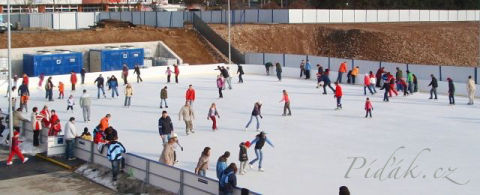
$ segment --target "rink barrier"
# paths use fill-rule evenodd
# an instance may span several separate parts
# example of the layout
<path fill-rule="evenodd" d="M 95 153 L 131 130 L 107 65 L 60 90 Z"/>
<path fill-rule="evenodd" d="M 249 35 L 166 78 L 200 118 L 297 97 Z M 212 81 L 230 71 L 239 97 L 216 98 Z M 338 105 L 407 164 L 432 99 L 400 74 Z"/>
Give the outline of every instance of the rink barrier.
<path fill-rule="evenodd" d="M 153 186 L 169 191 L 183 195 L 197 195 L 201 194 L 212 195 L 218 194 L 218 181 L 212 178 L 200 176 L 192 172 L 171 166 L 166 165 L 157 161 L 153 160 L 131 153 L 127 153 L 122 155 L 125 159 L 125 164 L 126 172 L 131 172 L 135 178 Z M 103 153 L 100 153 L 98 149 L 98 144 L 94 144 L 92 141 L 80 139 L 76 139 L 74 155 L 78 158 L 90 163 L 100 165 L 107 168 L 111 168 L 111 163 L 106 157 L 107 148 L 104 148 Z M 241 195 L 241 188 L 235 188 L 234 195 Z M 250 192 L 251 195 L 259 195 L 255 192 Z"/>

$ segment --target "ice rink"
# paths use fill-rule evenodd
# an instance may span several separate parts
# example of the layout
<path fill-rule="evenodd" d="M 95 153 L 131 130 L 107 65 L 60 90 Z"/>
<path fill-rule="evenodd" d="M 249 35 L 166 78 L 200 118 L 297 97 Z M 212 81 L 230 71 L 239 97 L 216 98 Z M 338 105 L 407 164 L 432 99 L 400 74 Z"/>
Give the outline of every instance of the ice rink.
<path fill-rule="evenodd" d="M 65 99 L 46 103 L 44 90 L 32 91 L 28 117 L 33 106 L 41 107 L 45 104 L 57 111 L 63 126 L 69 117 L 75 116 L 79 135 L 85 126 L 92 130 L 107 113 L 113 114 L 109 124 L 119 132 L 119 139 L 126 147 L 128 152 L 134 153 L 153 159 L 158 159 L 162 150 L 162 142 L 158 133 L 158 119 L 161 115 L 160 102 L 160 89 L 168 85 L 168 110 L 184 151 L 177 150 L 178 167 L 193 171 L 204 147 L 208 146 L 212 148 L 207 176 L 215 178 L 215 167 L 218 157 L 225 151 L 231 151 L 229 162 L 238 162 L 239 142 L 252 141 L 257 133 L 254 121 L 246 133 L 245 126 L 250 117 L 254 102 L 263 101 L 261 128 L 276 147 L 265 146 L 263 166 L 266 172 L 258 172 L 256 166 L 245 175 L 238 175 L 238 185 L 265 194 L 338 194 L 338 186 L 347 185 L 352 193 L 361 195 L 384 194 L 412 195 L 417 194 L 477 194 L 480 189 L 480 147 L 479 141 L 480 111 L 479 106 L 466 106 L 467 98 L 456 97 L 457 105 L 449 106 L 447 97 L 441 94 L 438 101 L 428 100 L 428 94 L 420 93 L 405 97 L 400 96 L 392 98 L 390 103 L 382 102 L 383 90 L 371 97 L 373 108 L 373 118 L 365 119 L 363 87 L 343 84 L 343 110 L 335 111 L 335 100 L 331 91 L 326 95 L 322 95 L 323 90 L 315 88 L 316 81 L 307 81 L 296 78 L 286 78 L 280 83 L 274 76 L 254 75 L 244 75 L 245 84 L 237 84 L 237 77 L 233 79 L 233 90 L 224 90 L 224 98 L 219 100 L 215 72 L 212 67 L 211 73 L 181 76 L 179 84 L 166 84 L 165 76 L 149 77 L 141 84 L 133 83 L 132 107 L 123 108 L 124 86 L 119 87 L 120 98 L 112 99 L 108 90 L 106 99 L 97 99 L 93 80 L 88 80 L 87 85 L 79 87 L 74 94 L 76 102 L 74 113 L 66 113 L 67 98 L 71 93 L 67 84 Z M 194 129 L 197 133 L 186 136 L 184 122 L 178 120 L 178 113 L 185 100 L 185 92 L 189 84 L 193 84 L 197 98 L 193 105 L 195 113 Z M 84 123 L 78 101 L 84 87 L 93 99 L 91 123 Z M 218 121 L 219 130 L 213 133 L 210 121 L 206 119 L 209 107 L 214 101 L 221 117 Z M 287 90 L 291 99 L 292 117 L 282 117 L 283 103 L 279 103 L 283 89 Z M 253 147 L 248 150 L 250 160 L 255 158 Z M 2 109 L 6 109 L 6 100 L 3 96 Z M 58 98 L 58 92 L 55 88 L 54 97 Z"/>

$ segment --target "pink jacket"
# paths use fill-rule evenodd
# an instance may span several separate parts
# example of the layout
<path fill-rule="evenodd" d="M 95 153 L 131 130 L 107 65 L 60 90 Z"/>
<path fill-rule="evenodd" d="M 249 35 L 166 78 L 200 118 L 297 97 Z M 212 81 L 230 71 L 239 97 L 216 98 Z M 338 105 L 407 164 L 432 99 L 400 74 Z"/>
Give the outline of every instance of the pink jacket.
<path fill-rule="evenodd" d="M 217 87 L 219 88 L 223 88 L 225 83 L 223 79 L 222 78 L 218 78 L 217 81 Z"/>

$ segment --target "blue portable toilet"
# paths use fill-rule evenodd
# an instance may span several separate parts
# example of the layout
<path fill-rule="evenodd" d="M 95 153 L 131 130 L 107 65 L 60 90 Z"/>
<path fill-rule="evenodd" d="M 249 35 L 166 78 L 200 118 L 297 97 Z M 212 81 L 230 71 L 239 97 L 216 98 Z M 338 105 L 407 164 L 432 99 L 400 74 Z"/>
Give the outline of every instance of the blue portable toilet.
<path fill-rule="evenodd" d="M 103 49 L 91 49 L 89 53 L 90 65 L 90 71 L 93 72 L 120 70 L 121 70 L 124 64 L 128 66 L 130 70 L 133 69 L 135 65 L 143 66 L 144 62 L 144 48 L 122 47 L 108 47 Z"/>
<path fill-rule="evenodd" d="M 40 51 L 35 54 L 23 54 L 23 72 L 30 76 L 39 76 L 42 72 L 46 75 L 53 75 L 70 74 L 71 71 L 80 72 L 83 66 L 83 54 L 80 52 L 74 52 L 62 50 L 58 51 Z"/>

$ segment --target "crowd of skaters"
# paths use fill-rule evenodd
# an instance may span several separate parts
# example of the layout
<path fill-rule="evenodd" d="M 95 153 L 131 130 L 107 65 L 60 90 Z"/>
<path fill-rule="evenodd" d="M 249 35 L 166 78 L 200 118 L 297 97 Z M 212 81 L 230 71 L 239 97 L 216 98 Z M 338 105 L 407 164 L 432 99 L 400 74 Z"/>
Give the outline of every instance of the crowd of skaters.
<path fill-rule="evenodd" d="M 111 115 L 107 114 L 94 129 L 93 136 L 88 132 L 88 128 L 84 128 L 84 133 L 80 136 L 76 135 L 75 118 L 71 117 L 65 125 L 64 133 L 67 144 L 66 158 L 70 160 L 74 159 L 72 151 L 75 138 L 80 137 L 91 140 L 107 148 L 107 157 L 112 163 L 113 180 L 115 181 L 120 167 L 124 168 L 124 160 L 121 155 L 127 151 L 118 140 L 118 135 L 115 129 L 108 124 Z M 384 91 L 384 101 L 388 101 L 393 94 L 398 95 L 398 91 L 403 91 L 404 95 L 409 95 L 418 91 L 418 82 L 415 75 L 407 70 L 406 81 L 401 70 L 397 68 L 394 76 L 382 67 L 377 70 L 376 74 L 370 71 L 364 75 L 364 95 L 367 95 L 367 91 L 374 96 L 377 87 Z M 239 174 L 247 174 L 247 163 L 250 169 L 258 160 L 258 171 L 265 171 L 262 167 L 263 155 L 262 149 L 266 142 L 273 147 L 272 142 L 267 138 L 265 130 L 260 132 L 260 121 L 258 117 L 263 118 L 261 114 L 262 101 L 256 101 L 250 119 L 246 125 L 245 130 L 247 130 L 253 119 L 256 119 L 256 129 L 260 133 L 251 141 L 239 143 Z M 323 85 L 323 94 L 327 94 L 326 87 L 330 88 L 336 100 L 336 109 L 342 109 L 341 99 L 343 95 L 341 86 L 343 74 L 347 73 L 347 83 L 356 84 L 359 74 L 359 66 L 355 67 L 351 70 L 347 71 L 347 63 L 343 61 L 340 65 L 334 89 L 331 85 L 328 68 L 324 69 L 319 63 L 317 67 L 317 88 Z M 158 130 L 164 146 L 159 161 L 168 165 L 173 166 L 177 162 L 175 150 L 177 145 L 183 150 L 179 142 L 178 137 L 174 130 L 172 121 L 166 110 L 163 110 L 159 120 Z M 34 132 L 34 146 L 39 146 L 39 131 L 45 128 L 49 129 L 49 135 L 58 135 L 62 128 L 54 110 L 49 111 L 47 105 L 40 111 L 34 106 L 31 119 Z M 227 150 L 217 161 L 217 176 L 220 182 L 220 192 L 226 194 L 231 193 L 236 185 L 236 179 L 237 167 L 236 163 L 230 163 L 227 167 L 227 160 L 230 154 Z M 179 111 L 179 120 L 184 120 L 186 135 L 194 134 L 193 121 L 195 117 L 193 106 L 195 99 L 195 90 L 190 83 L 185 95 L 185 103 Z M 20 114 L 24 110 L 28 110 L 27 104 L 30 94 L 28 87 L 28 76 L 24 74 L 22 83 L 18 90 L 20 98 L 20 107 L 14 112 L 14 129 L 20 129 L 18 120 L 28 121 Z M 218 66 L 217 87 L 219 91 L 219 98 L 223 98 L 223 91 L 228 88 L 232 90 L 232 74 L 229 67 Z M 208 165 L 211 147 L 205 147 L 201 154 L 195 173 L 204 176 Z M 122 73 L 122 77 L 125 88 L 125 101 L 124 106 L 130 107 L 133 93 L 132 85 L 128 83 L 128 67 L 124 66 Z M 79 104 L 82 109 L 84 122 L 90 121 L 91 99 L 84 89 Z M 218 130 L 216 121 L 220 116 L 215 103 L 212 103 L 208 111 L 207 120 L 212 120 L 212 131 Z M 112 98 L 118 97 L 118 79 L 114 75 L 108 77 L 106 83 L 111 93 Z M 312 66 L 307 59 L 306 64 L 303 60 L 300 65 L 300 78 L 310 79 Z M 97 97 L 99 100 L 102 94 L 105 99 L 105 81 L 101 73 L 94 81 L 97 87 Z M 287 91 L 283 89 L 281 102 L 284 102 L 283 116 L 291 116 L 290 99 Z M 50 76 L 45 84 L 46 96 L 47 101 L 53 101 L 52 97 L 54 85 Z M 160 108 L 168 108 L 167 101 L 168 97 L 167 86 L 163 86 L 160 95 Z M 475 83 L 470 76 L 467 85 L 469 96 L 469 104 L 473 104 L 473 99 L 475 91 Z M 439 83 L 432 74 L 430 99 L 437 99 L 436 89 Z M 171 73 L 175 74 L 175 82 L 178 83 L 179 69 L 175 64 L 172 72 L 169 66 L 165 73 L 169 84 Z M 454 104 L 454 87 L 452 78 L 448 78 L 450 104 Z M 366 116 L 372 117 L 373 106 L 370 100 L 366 97 L 365 106 Z M 247 149 L 254 144 L 256 158 L 248 163 Z M 243 69 L 242 65 L 237 65 L 238 83 L 243 83 Z M 275 63 L 278 81 L 282 81 L 282 64 Z M 67 101 L 67 110 L 73 110 L 75 103 L 74 97 L 70 95 Z M 77 81 L 76 73 L 72 71 L 70 80 L 73 92 Z M 137 82 L 142 82 L 139 66 L 135 66 L 134 74 L 137 74 Z M 63 83 L 59 82 L 59 99 L 63 99 L 64 93 Z M 274 65 L 269 62 L 265 65 L 267 75 L 271 74 L 269 68 Z M 81 83 L 84 84 L 86 70 L 82 69 L 81 76 Z M 17 80 L 14 76 L 14 85 L 12 89 L 16 89 Z M 18 150 L 12 149 L 12 153 L 18 155 Z M 41 86 L 43 81 L 43 74 L 38 85 Z"/>

